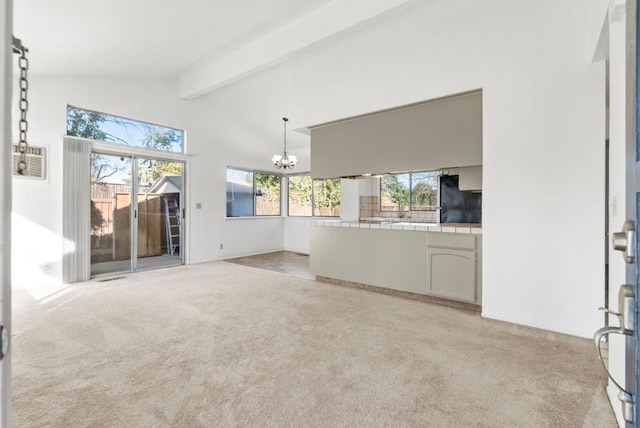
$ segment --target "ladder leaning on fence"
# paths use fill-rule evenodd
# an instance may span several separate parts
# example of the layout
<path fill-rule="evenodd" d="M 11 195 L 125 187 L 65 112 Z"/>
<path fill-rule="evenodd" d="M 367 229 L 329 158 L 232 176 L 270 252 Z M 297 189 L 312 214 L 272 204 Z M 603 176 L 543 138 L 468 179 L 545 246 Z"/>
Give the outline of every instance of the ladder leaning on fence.
<path fill-rule="evenodd" d="M 168 254 L 173 255 L 178 247 L 180 246 L 181 223 L 180 218 L 180 208 L 178 202 L 173 199 L 169 200 L 163 197 L 165 213 L 166 234 L 167 250 Z"/>

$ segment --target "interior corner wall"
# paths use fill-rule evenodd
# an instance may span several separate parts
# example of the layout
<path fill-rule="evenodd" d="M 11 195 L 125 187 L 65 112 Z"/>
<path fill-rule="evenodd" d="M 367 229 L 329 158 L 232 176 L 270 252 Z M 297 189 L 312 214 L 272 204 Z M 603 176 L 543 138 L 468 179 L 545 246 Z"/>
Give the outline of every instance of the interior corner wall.
<path fill-rule="evenodd" d="M 310 225 L 311 217 L 288 217 L 285 219 L 284 242 L 284 250 L 306 254 L 310 254 Z"/>
<path fill-rule="evenodd" d="M 288 217 L 285 219 L 284 242 L 284 249 L 288 251 L 292 251 L 306 254 L 310 254 L 310 217 Z M 359 218 L 359 201 L 360 183 L 362 180 L 340 179 L 341 185 L 340 219 L 347 221 L 357 221 Z"/>
<path fill-rule="evenodd" d="M 554 1 L 525 0 L 516 2 L 451 0 L 446 2 L 418 2 L 408 11 L 353 32 L 347 37 L 324 45 L 292 59 L 292 108 L 308 126 L 481 88 L 483 96 L 483 316 L 586 337 L 603 324 L 597 308 L 603 304 L 604 249 L 603 242 L 604 206 L 605 64 L 593 64 L 589 35 L 591 18 L 588 5 L 581 0 Z"/>
<path fill-rule="evenodd" d="M 224 127 L 209 118 L 214 115 L 207 104 L 200 100 L 185 101 L 178 98 L 177 94 L 160 80 L 138 79 L 30 78 L 29 97 L 29 143 L 47 147 L 47 179 L 43 180 L 15 178 L 13 182 L 13 233 L 16 238 L 12 246 L 14 285 L 38 284 L 42 286 L 61 283 L 62 237 L 62 137 L 66 131 L 66 104 L 186 130 L 187 152 L 192 155 L 187 170 L 187 207 L 188 227 L 186 231 L 188 262 L 195 263 L 216 260 L 228 256 L 218 245 L 226 241 L 235 254 L 251 254 L 266 249 L 283 249 L 283 232 L 282 219 L 267 221 L 260 219 L 243 220 L 243 229 L 230 226 L 225 218 L 226 166 L 246 157 L 246 167 L 252 167 L 256 159 L 244 156 L 233 144 L 242 119 L 226 117 Z M 196 202 L 201 204 L 201 209 L 195 209 Z"/>

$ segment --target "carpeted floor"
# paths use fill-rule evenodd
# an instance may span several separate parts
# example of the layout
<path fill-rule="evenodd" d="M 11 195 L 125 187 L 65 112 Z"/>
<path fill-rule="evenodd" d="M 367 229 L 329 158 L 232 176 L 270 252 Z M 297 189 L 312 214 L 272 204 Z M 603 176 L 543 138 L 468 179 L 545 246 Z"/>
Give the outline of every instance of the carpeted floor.
<path fill-rule="evenodd" d="M 591 341 L 482 319 L 475 313 L 329 284 L 225 262 L 216 262 L 134 274 L 114 281 L 81 283 L 48 298 L 32 302 L 22 294 L 19 310 L 30 314 L 16 317 L 15 335 L 12 345 L 14 361 L 14 427 L 251 427 L 616 427 L 604 390 L 605 380 Z"/>

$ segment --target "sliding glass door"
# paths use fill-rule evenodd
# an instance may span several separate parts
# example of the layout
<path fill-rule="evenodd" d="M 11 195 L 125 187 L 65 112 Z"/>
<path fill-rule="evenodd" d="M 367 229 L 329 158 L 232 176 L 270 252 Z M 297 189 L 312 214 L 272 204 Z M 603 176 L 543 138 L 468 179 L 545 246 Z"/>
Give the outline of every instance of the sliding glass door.
<path fill-rule="evenodd" d="M 183 173 L 183 166 L 182 162 L 176 162 L 139 158 L 137 164 L 138 190 L 137 246 L 137 254 L 136 269 L 141 270 L 182 264 L 183 221 L 182 217 Z"/>
<path fill-rule="evenodd" d="M 91 153 L 91 229 L 90 233 L 91 241 L 91 275 L 103 274 L 130 270 L 132 261 L 131 246 L 132 238 L 131 233 L 132 215 L 132 157 L 118 156 Z"/>
<path fill-rule="evenodd" d="M 184 192 L 183 187 L 184 163 L 131 156 L 123 156 L 92 153 L 91 158 L 91 276 L 158 268 L 183 264 L 184 228 L 183 216 Z"/>

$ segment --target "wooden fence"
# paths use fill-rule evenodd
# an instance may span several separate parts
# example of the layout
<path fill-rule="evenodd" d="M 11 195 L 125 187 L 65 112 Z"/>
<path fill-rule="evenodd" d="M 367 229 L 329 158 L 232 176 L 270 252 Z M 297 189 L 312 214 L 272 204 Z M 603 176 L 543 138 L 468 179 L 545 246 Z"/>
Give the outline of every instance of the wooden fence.
<path fill-rule="evenodd" d="M 91 200 L 110 200 L 114 197 L 116 193 L 131 193 L 131 185 L 127 184 L 121 184 L 99 183 L 95 182 L 91 184 Z M 143 193 L 147 192 L 151 187 L 147 185 L 145 186 L 139 186 L 139 192 Z"/>
<path fill-rule="evenodd" d="M 289 205 L 289 210 L 288 214 L 292 216 L 312 216 L 312 207 L 309 205 Z M 320 217 L 340 217 L 340 206 L 335 206 L 330 208 L 329 207 L 315 208 L 315 216 Z"/>
<path fill-rule="evenodd" d="M 91 263 L 113 260 L 130 258 L 130 212 L 131 186 L 124 184 L 92 183 L 91 188 Z M 161 245 L 165 245 L 163 212 L 159 194 L 142 193 L 148 191 L 150 186 L 141 186 L 139 196 L 138 255 L 142 257 L 162 254 Z M 114 246 L 114 236 L 117 241 Z M 118 202 L 115 207 L 113 202 Z"/>
<path fill-rule="evenodd" d="M 101 250 L 108 250 L 110 254 L 113 247 L 113 206 L 112 199 L 93 199 L 91 202 L 91 245 L 92 253 L 95 252 L 99 253 L 104 252 Z"/>

